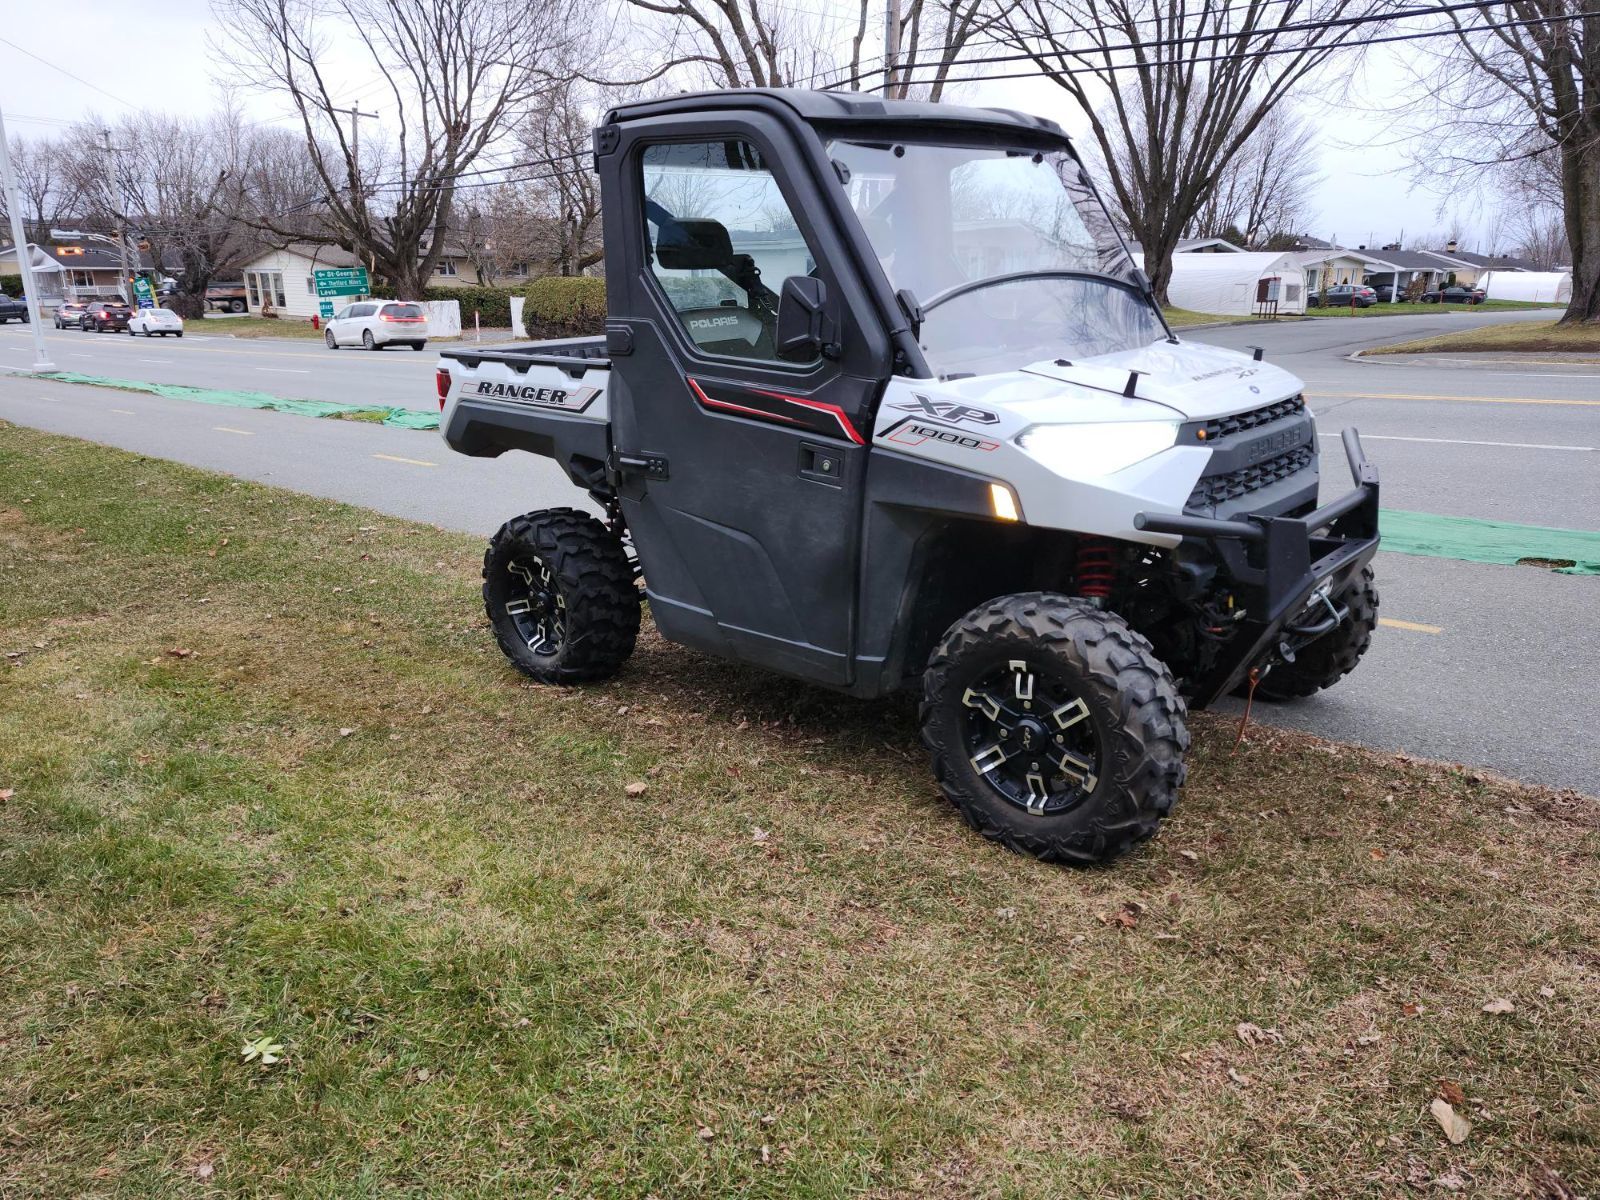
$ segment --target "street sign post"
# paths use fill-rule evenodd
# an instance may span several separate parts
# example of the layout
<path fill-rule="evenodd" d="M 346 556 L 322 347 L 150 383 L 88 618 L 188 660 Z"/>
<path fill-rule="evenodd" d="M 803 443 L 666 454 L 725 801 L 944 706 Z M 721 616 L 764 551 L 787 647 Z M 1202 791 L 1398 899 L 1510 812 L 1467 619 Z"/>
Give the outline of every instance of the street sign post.
<path fill-rule="evenodd" d="M 149 277 L 141 274 L 134 277 L 134 290 L 137 307 L 141 309 L 150 309 L 155 307 L 154 293 Z"/>
<path fill-rule="evenodd" d="M 315 269 L 313 276 L 316 293 L 319 298 L 349 295 L 363 295 L 370 292 L 370 283 L 366 267 L 350 268 Z"/>

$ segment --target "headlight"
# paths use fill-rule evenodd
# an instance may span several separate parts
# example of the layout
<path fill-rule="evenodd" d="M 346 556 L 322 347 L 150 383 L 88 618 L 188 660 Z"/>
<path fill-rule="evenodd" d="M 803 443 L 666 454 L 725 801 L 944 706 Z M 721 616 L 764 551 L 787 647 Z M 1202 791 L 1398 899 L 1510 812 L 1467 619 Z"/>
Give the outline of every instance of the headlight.
<path fill-rule="evenodd" d="M 1015 443 L 1037 461 L 1058 474 L 1079 478 L 1103 477 L 1119 471 L 1174 445 L 1182 423 L 1163 421 L 1131 421 L 1133 422 L 1035 425 L 1018 435 Z"/>

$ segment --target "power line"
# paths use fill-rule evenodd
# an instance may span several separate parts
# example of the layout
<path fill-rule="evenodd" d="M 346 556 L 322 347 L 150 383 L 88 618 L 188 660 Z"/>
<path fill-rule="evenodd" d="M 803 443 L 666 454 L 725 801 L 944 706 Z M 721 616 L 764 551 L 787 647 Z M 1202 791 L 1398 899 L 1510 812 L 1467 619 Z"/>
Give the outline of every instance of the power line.
<path fill-rule="evenodd" d="M 1463 0 L 1457 3 L 1284 24 L 1267 27 L 1175 36 L 1109 46 L 1092 44 L 1074 51 L 1057 50 L 1038 54 L 1025 51 L 1012 54 L 993 55 L 963 63 L 958 59 L 921 63 L 904 70 L 929 70 L 945 65 L 971 65 L 972 61 L 995 63 L 1019 61 L 1037 61 L 1042 57 L 1062 58 L 1089 54 L 1106 55 L 1187 45 L 1199 45 L 1253 38 L 1271 37 L 1298 32 L 1313 32 L 1473 10 L 1479 11 L 1496 6 L 1495 0 Z M 838 80 L 837 84 L 857 83 L 879 72 L 864 70 Z M 1221 60 L 1186 57 L 1175 62 L 1185 63 Z M 1116 27 L 1100 26 L 1071 32 L 1105 31 Z M 1298 52 L 1311 48 L 1298 45 L 1278 52 Z M 1145 63 L 1132 65 L 1174 65 L 1170 63 Z M 1345 46 L 1367 43 L 1343 42 Z M 1002 45 L 1014 43 L 995 40 Z"/>
<path fill-rule="evenodd" d="M 120 105 L 126 103 L 125 99 L 116 95 L 27 49 L 1 36 L 0 42 L 85 86 L 115 101 Z"/>
<path fill-rule="evenodd" d="M 1135 70 L 1262 57 L 1306 52 L 1305 46 L 1287 46 L 1203 56 L 1109 64 L 1053 71 L 1038 69 L 1032 71 L 996 73 L 944 78 L 945 83 L 979 82 L 1010 79 L 1047 77 L 1054 74 L 1097 74 L 1108 71 Z M 1600 16 L 1600 9 L 1576 13 L 1444 29 L 1411 32 L 1330 44 L 1328 49 L 1360 47 L 1406 42 L 1478 32 L 1491 32 L 1513 28 L 1566 22 Z M 951 60 L 950 65 L 975 66 L 998 60 L 991 59 L 961 60 Z M 1029 54 L 1018 56 L 1037 62 L 1039 56 Z M 1124 50 L 1138 48 L 1138 43 L 1129 46 L 1113 48 Z M 868 92 L 877 91 L 884 84 L 862 90 Z M 938 64 L 926 64 L 913 69 L 923 70 Z M 911 86 L 924 81 L 903 81 Z"/>

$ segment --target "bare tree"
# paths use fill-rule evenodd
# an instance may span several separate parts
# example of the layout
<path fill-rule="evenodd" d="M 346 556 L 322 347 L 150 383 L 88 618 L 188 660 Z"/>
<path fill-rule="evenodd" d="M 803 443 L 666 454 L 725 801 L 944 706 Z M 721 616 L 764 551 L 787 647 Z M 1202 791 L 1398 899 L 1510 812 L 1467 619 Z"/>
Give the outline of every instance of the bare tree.
<path fill-rule="evenodd" d="M 1381 0 L 1328 0 L 1310 5 L 1262 0 L 999 0 L 1003 5 L 1004 40 L 1031 59 L 1043 74 L 1074 100 L 1087 119 L 1115 201 L 1145 253 L 1145 265 L 1158 299 L 1165 303 L 1174 249 L 1215 187 L 1265 119 L 1359 32 L 1359 26 L 1328 23 L 1372 11 Z"/>
<path fill-rule="evenodd" d="M 285 94 L 300 120 L 305 151 L 322 186 L 328 228 L 318 239 L 339 244 L 364 258 L 403 295 L 419 295 L 443 255 L 457 188 L 465 173 L 503 139 L 524 109 L 549 88 L 571 38 L 572 5 L 566 0 L 530 4 L 522 0 L 225 0 L 231 61 L 256 84 Z M 388 83 L 383 139 L 364 137 L 344 124 L 335 45 L 363 54 Z M 262 227 L 281 237 L 305 235 L 264 217 Z"/>
<path fill-rule="evenodd" d="M 860 90 L 877 87 L 890 97 L 941 100 L 950 72 L 964 51 L 987 27 L 986 0 L 891 0 L 900 44 L 891 64 L 887 47 L 878 55 L 866 53 L 875 43 L 871 36 L 884 12 L 876 0 L 858 0 L 854 6 L 804 10 L 784 0 L 625 0 L 628 7 L 644 20 L 644 27 L 663 36 L 652 38 L 631 72 L 652 80 L 674 72 L 689 80 L 721 87 L 833 87 Z M 660 65 L 645 71 L 640 64 L 647 60 Z M 833 50 L 848 43 L 848 55 Z"/>
<path fill-rule="evenodd" d="M 18 138 L 12 140 L 11 153 L 27 236 L 36 243 L 47 241 L 50 227 L 69 217 L 78 208 L 80 196 L 63 141 L 43 138 L 31 140 Z M 6 197 L 0 194 L 0 216 L 9 216 Z"/>
<path fill-rule="evenodd" d="M 1315 161 L 1316 135 L 1313 126 L 1289 110 L 1280 108 L 1269 114 L 1231 162 L 1220 173 L 1216 184 L 1204 200 L 1186 231 L 1187 236 L 1239 238 L 1247 248 L 1264 248 L 1303 228 L 1309 222 L 1311 202 L 1320 179 L 1307 165 Z"/>
<path fill-rule="evenodd" d="M 1445 14 L 1444 21 L 1455 37 L 1418 59 L 1414 69 L 1428 88 L 1429 104 L 1419 110 L 1435 141 L 1449 143 L 1445 155 L 1434 150 L 1434 162 L 1457 174 L 1497 167 L 1529 179 L 1532 194 L 1559 200 L 1573 275 L 1571 299 L 1562 322 L 1600 322 L 1600 22 L 1588 0 L 1516 0 L 1512 3 L 1485 4 L 1469 12 Z"/>
<path fill-rule="evenodd" d="M 517 131 L 518 140 L 530 160 L 542 160 L 549 164 L 545 179 L 537 181 L 539 204 L 545 218 L 547 251 L 541 256 L 547 272 L 575 276 L 602 258 L 600 238 L 601 202 L 598 177 L 593 173 L 585 155 L 596 120 L 595 105 L 572 83 L 553 92 Z"/>

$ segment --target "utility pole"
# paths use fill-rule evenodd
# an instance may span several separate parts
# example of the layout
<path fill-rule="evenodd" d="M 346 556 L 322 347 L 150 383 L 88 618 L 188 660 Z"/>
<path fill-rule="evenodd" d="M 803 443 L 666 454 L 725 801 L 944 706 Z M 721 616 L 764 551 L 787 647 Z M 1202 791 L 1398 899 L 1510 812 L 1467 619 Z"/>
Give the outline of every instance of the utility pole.
<path fill-rule="evenodd" d="M 35 353 L 33 368 L 34 372 L 54 371 L 56 366 L 49 360 L 45 347 L 37 289 L 22 217 L 22 209 L 9 149 L 9 142 L 4 125 L 3 114 L 0 114 L 0 180 L 9 214 L 19 273 L 22 277 L 24 294 Z"/>
<path fill-rule="evenodd" d="M 132 306 L 133 296 L 128 255 L 127 216 L 117 211 L 121 206 L 118 202 L 118 181 L 115 156 L 117 152 L 110 144 L 111 130 L 102 128 L 103 146 L 107 154 L 106 167 L 112 215 L 117 219 L 119 227 L 117 231 L 120 261 L 119 293 L 123 293 L 125 303 Z"/>
<path fill-rule="evenodd" d="M 900 52 L 901 38 L 901 20 L 898 6 L 899 0 L 886 0 L 885 15 L 884 94 L 886 98 L 896 98 L 896 74 Z"/>
<path fill-rule="evenodd" d="M 330 112 L 342 114 L 348 113 L 351 117 L 352 122 L 351 145 L 351 158 L 352 174 L 359 179 L 359 119 L 363 118 L 372 119 L 378 119 L 378 112 L 365 113 L 361 111 L 358 103 L 346 108 L 331 107 Z"/>

